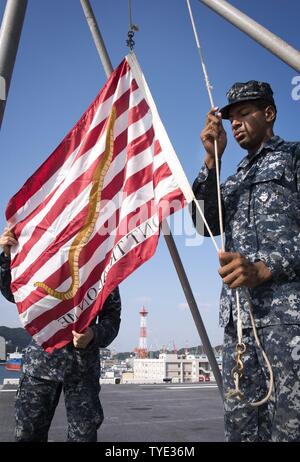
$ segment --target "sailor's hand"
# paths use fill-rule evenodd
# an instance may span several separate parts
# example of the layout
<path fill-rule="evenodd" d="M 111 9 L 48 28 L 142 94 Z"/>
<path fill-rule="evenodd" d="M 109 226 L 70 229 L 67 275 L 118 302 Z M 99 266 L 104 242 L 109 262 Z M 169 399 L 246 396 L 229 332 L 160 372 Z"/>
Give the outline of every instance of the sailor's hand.
<path fill-rule="evenodd" d="M 0 245 L 3 249 L 5 256 L 10 257 L 10 252 L 11 246 L 17 245 L 17 241 L 10 228 L 6 227 L 0 237 Z"/>
<path fill-rule="evenodd" d="M 206 164 L 209 169 L 215 168 L 215 153 L 214 140 L 218 141 L 217 142 L 218 150 L 218 155 L 220 159 L 226 147 L 227 143 L 227 137 L 226 133 L 222 124 L 222 117 L 220 112 L 217 113 L 218 107 L 214 107 L 208 112 L 206 120 L 206 125 L 202 132 L 200 137 L 206 152 L 205 161 Z"/>
<path fill-rule="evenodd" d="M 94 336 L 93 330 L 89 327 L 82 333 L 77 333 L 76 331 L 72 331 L 73 339 L 73 344 L 76 348 L 85 349 L 92 340 L 93 340 Z"/>
<path fill-rule="evenodd" d="M 244 287 L 253 288 L 258 286 L 272 278 L 272 274 L 265 264 L 261 261 L 253 263 L 248 260 L 242 255 L 239 253 L 225 252 L 219 251 L 219 259 L 221 266 L 219 273 L 224 283 L 230 288 L 235 289 L 233 288 Z"/>

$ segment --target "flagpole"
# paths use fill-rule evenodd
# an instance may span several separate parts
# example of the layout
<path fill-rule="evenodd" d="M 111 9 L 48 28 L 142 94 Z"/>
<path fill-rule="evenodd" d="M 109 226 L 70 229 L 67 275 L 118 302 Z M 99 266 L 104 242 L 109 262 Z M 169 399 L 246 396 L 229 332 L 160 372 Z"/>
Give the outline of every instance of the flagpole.
<path fill-rule="evenodd" d="M 285 41 L 235 7 L 225 0 L 199 0 L 204 4 L 250 37 L 274 55 L 290 66 L 298 72 L 300 72 L 300 52 Z"/>
<path fill-rule="evenodd" d="M 193 318 L 199 335 L 201 339 L 204 351 L 209 361 L 222 398 L 223 398 L 223 388 L 222 377 L 207 333 L 203 321 L 196 301 L 194 296 L 187 276 L 179 254 L 169 226 L 166 220 L 163 220 L 162 225 L 162 229 L 166 243 L 168 248 L 179 279 Z"/>
<path fill-rule="evenodd" d="M 17 52 L 27 5 L 27 0 L 7 0 L 0 31 L 0 83 L 1 87 L 0 108 L 0 129 L 1 127 L 3 118 L 9 89 Z"/>
<path fill-rule="evenodd" d="M 168 248 L 189 306 L 206 354 L 210 364 L 217 384 L 222 398 L 223 400 L 223 387 L 221 374 L 209 339 L 204 325 L 195 299 L 185 271 L 168 224 L 166 220 L 163 220 L 162 225 L 162 230 Z M 83 10 L 91 32 L 107 77 L 114 71 L 103 39 L 89 0 L 80 0 Z"/>

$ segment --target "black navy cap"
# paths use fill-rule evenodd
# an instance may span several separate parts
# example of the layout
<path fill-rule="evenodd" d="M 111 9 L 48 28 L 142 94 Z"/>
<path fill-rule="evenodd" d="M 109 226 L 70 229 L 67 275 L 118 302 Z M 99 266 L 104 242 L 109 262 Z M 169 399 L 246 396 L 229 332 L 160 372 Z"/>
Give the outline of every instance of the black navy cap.
<path fill-rule="evenodd" d="M 273 92 L 271 87 L 269 83 L 251 80 L 247 82 L 236 82 L 229 90 L 226 95 L 228 100 L 228 104 L 222 108 L 220 110 L 223 119 L 228 119 L 228 115 L 230 107 L 235 104 L 240 102 L 252 100 L 262 99 L 268 101 L 276 108 L 275 102 L 273 98 Z"/>

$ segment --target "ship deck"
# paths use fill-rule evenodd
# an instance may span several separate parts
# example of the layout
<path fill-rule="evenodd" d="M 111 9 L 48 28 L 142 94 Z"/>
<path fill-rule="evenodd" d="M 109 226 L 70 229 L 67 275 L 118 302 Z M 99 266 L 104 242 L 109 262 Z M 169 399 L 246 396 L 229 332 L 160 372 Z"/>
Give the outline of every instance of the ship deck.
<path fill-rule="evenodd" d="M 223 411 L 221 397 L 215 384 L 168 384 L 158 385 L 104 384 L 101 391 L 101 400 L 105 416 L 105 420 L 98 432 L 98 441 L 103 442 L 224 442 L 223 431 Z M 0 433 L 0 442 L 8 442 L 13 441 L 15 386 L 4 386 L 0 391 L 0 412 L 1 416 Z M 49 441 L 60 442 L 66 440 L 66 417 L 63 399 L 61 397 L 49 434 Z"/>

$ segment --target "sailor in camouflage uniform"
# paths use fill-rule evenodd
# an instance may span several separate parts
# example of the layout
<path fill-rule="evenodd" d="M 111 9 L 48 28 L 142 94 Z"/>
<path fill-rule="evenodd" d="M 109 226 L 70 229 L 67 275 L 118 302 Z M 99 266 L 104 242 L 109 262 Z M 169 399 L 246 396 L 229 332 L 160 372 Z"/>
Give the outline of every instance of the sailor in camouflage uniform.
<path fill-rule="evenodd" d="M 103 410 L 99 399 L 100 385 L 100 363 L 99 348 L 107 347 L 115 338 L 119 331 L 121 307 L 121 302 L 118 287 L 112 291 L 107 299 L 99 315 L 85 332 L 80 334 L 74 332 L 73 342 L 49 354 L 33 341 L 24 351 L 24 361 L 15 406 L 15 415 L 16 419 L 15 436 L 15 441 L 47 441 L 49 429 L 62 389 L 64 394 L 68 425 L 67 436 L 67 441 L 74 442 L 88 442 L 97 441 L 97 431 L 103 420 Z M 15 302 L 9 286 L 11 281 L 10 268 L 9 247 L 17 243 L 7 230 L 0 236 L 0 243 L 5 251 L 0 256 L 0 288 L 2 293 L 9 301 Z"/>
<path fill-rule="evenodd" d="M 223 280 L 220 307 L 220 325 L 225 327 L 223 358 L 223 373 L 225 400 L 225 432 L 227 441 L 300 441 L 300 200 L 299 194 L 300 182 L 300 142 L 285 142 L 278 136 L 274 136 L 273 127 L 277 111 L 270 85 L 264 82 L 251 81 L 244 83 L 235 83 L 227 94 L 229 104 L 219 111 L 216 107 L 208 113 L 206 125 L 200 136 L 206 151 L 205 163 L 193 185 L 196 198 L 204 201 L 204 213 L 214 235 L 220 234 L 219 226 L 214 151 L 214 138 L 218 142 L 219 156 L 223 154 L 227 141 L 226 134 L 222 125 L 222 119 L 229 119 L 235 140 L 248 153 L 239 164 L 236 173 L 228 178 L 221 187 L 225 236 L 225 252 L 220 252 L 220 268 L 219 273 Z M 247 350 L 243 357 L 244 373 L 239 386 L 246 400 L 227 399 L 226 394 L 234 385 L 231 372 L 235 364 L 235 349 L 237 342 L 237 314 L 235 290 L 239 286 L 244 340 Z M 267 395 L 269 376 L 260 349 L 256 344 L 250 322 L 248 301 L 245 295 L 245 290 L 249 291 L 257 330 L 261 344 L 271 364 L 274 375 L 274 385 L 271 399 L 260 407 L 251 407 L 248 403 L 260 400 Z M 193 209 L 193 220 L 197 227 L 198 215 Z"/>

